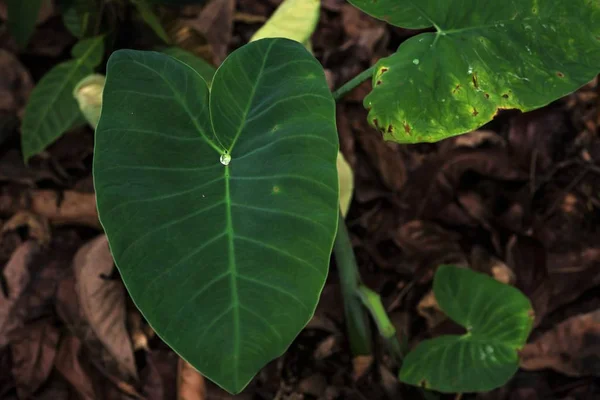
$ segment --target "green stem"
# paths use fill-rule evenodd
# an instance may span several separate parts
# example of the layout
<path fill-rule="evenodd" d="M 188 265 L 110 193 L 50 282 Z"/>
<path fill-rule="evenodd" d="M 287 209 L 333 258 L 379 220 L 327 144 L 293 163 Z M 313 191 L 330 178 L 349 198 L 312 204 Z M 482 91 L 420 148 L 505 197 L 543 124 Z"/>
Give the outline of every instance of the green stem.
<path fill-rule="evenodd" d="M 371 354 L 372 350 L 372 337 L 368 317 L 357 294 L 357 292 L 360 282 L 359 272 L 347 229 L 344 219 L 340 212 L 338 226 L 338 230 L 334 245 L 334 251 L 341 287 L 344 305 L 345 317 L 351 350 L 354 356 Z"/>
<path fill-rule="evenodd" d="M 373 65 L 356 76 L 349 81 L 344 84 L 339 88 L 333 92 L 334 101 L 338 101 L 344 96 L 352 90 L 363 82 L 370 78 L 375 70 L 375 65 Z"/>
<path fill-rule="evenodd" d="M 378 294 L 369 288 L 362 284 L 360 284 L 357 290 L 358 294 L 364 305 L 370 312 L 371 316 L 374 320 L 380 334 L 386 341 L 390 350 L 396 361 L 400 362 L 403 354 L 403 349 L 396 335 L 396 331 L 395 327 L 389 318 L 382 303 L 381 298 Z"/>

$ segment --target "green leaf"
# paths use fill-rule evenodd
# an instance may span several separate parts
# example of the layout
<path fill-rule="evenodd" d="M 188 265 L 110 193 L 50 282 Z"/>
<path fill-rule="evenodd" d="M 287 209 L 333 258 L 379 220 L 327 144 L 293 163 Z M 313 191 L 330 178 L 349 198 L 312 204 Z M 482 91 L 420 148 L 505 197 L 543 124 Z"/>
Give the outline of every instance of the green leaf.
<path fill-rule="evenodd" d="M 21 48 L 25 48 L 32 34 L 33 34 L 42 3 L 42 0 L 7 0 L 8 26 L 9 31 L 14 38 L 17 44 Z"/>
<path fill-rule="evenodd" d="M 203 79 L 189 66 L 161 53 L 124 50 L 114 53 L 109 61 L 101 117 L 96 134 L 94 177 L 100 219 L 108 237 L 114 257 L 131 297 L 160 337 L 201 373 L 232 393 L 241 391 L 257 371 L 269 361 L 282 354 L 312 316 L 325 281 L 339 214 L 336 163 L 338 147 L 333 102 L 321 65 L 298 43 L 284 39 L 265 39 L 246 45 L 232 53 L 216 72 L 210 91 Z"/>
<path fill-rule="evenodd" d="M 100 16 L 98 4 L 96 0 L 58 0 L 58 5 L 61 11 L 63 18 L 63 23 L 72 35 L 81 39 L 91 32 L 96 25 Z"/>
<path fill-rule="evenodd" d="M 159 18 L 155 13 L 151 5 L 145 0 L 131 0 L 136 7 L 142 18 L 146 23 L 154 32 L 154 33 L 166 43 L 170 43 L 170 39 L 161 22 Z"/>
<path fill-rule="evenodd" d="M 195 70 L 207 83 L 210 86 L 214 75 L 217 69 L 211 64 L 205 60 L 197 56 L 192 53 L 177 47 L 171 47 L 162 50 L 162 52 L 171 56 L 186 64 Z"/>
<path fill-rule="evenodd" d="M 346 216 L 351 204 L 354 187 L 354 176 L 353 171 L 341 152 L 339 150 L 337 158 L 337 166 L 339 186 L 340 208 L 342 216 Z"/>
<path fill-rule="evenodd" d="M 21 140 L 23 155 L 25 161 L 46 148 L 65 132 L 83 120 L 73 93 L 76 86 L 83 78 L 92 73 L 94 68 L 101 63 L 104 49 L 103 36 L 99 36 L 83 40 L 76 45 L 72 52 L 77 58 L 57 65 L 44 76 L 33 90 L 26 107 L 21 128 Z"/>
<path fill-rule="evenodd" d="M 369 112 L 369 121 L 383 133 L 385 139 L 403 143 L 432 142 L 473 130 L 487 122 L 502 108 L 515 108 L 526 111 L 541 107 L 575 90 L 592 79 L 600 70 L 600 3 L 596 0 L 487 0 L 449 0 L 442 2 L 431 0 L 377 0 L 350 0 L 350 2 L 370 15 L 401 27 L 415 29 L 434 27 L 436 32 L 416 35 L 403 43 L 395 54 L 379 61 L 373 79 L 373 90 L 363 101 Z"/>
<path fill-rule="evenodd" d="M 434 279 L 433 290 L 438 303 L 447 316 L 467 329 L 467 333 L 461 336 L 453 335 L 441 336 L 421 343 L 405 357 L 400 373 L 400 380 L 408 384 L 417 385 L 443 392 L 466 392 L 489 391 L 506 383 L 518 369 L 519 363 L 518 351 L 523 347 L 532 328 L 533 320 L 533 311 L 530 301 L 516 288 L 503 284 L 486 275 L 466 269 L 453 266 L 439 266 Z"/>
<path fill-rule="evenodd" d="M 304 44 L 308 43 L 316 27 L 319 18 L 320 8 L 320 0 L 285 0 L 277 9 L 265 24 L 252 36 L 251 41 L 257 40 L 270 37 L 282 37 L 297 41 Z"/>

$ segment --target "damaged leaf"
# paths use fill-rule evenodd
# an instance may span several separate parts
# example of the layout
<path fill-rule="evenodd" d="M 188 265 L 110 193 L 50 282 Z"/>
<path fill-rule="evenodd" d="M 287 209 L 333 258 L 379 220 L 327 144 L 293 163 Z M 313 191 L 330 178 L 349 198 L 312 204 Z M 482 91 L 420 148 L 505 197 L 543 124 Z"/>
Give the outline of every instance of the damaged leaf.
<path fill-rule="evenodd" d="M 600 70 L 600 4 L 594 0 L 576 0 L 566 3 L 561 0 L 484 1 L 456 0 L 443 2 L 428 0 L 417 2 L 406 0 L 349 0 L 352 4 L 369 14 L 396 26 L 411 29 L 435 28 L 435 32 L 422 33 L 403 42 L 396 53 L 377 62 L 373 78 L 373 90 L 364 100 L 365 107 L 370 110 L 368 120 L 383 133 L 385 139 L 403 143 L 433 142 L 473 130 L 491 120 L 499 109 L 515 108 L 526 111 L 541 107 L 575 90 L 590 81 Z"/>

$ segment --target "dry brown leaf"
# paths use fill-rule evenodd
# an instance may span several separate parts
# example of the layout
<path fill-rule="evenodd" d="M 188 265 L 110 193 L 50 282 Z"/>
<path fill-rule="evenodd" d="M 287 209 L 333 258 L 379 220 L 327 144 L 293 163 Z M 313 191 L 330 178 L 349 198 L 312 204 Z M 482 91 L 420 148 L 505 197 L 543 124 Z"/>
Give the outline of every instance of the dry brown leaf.
<path fill-rule="evenodd" d="M 432 290 L 430 290 L 420 301 L 417 306 L 417 312 L 425 319 L 429 329 L 433 329 L 447 318 L 439 306 Z"/>
<path fill-rule="evenodd" d="M 18 247 L 2 271 L 3 275 L 3 279 L 7 293 L 3 293 L 4 290 L 0 290 L 0 348 L 4 347 L 9 341 L 9 337 L 10 333 L 21 326 L 24 318 L 23 311 L 18 306 L 20 301 L 24 295 L 31 279 L 29 268 L 34 257 L 38 254 L 40 247 L 33 241 L 28 241 Z"/>
<path fill-rule="evenodd" d="M 50 319 L 46 318 L 26 325 L 15 331 L 11 335 L 12 373 L 16 383 L 17 392 L 20 398 L 25 399 L 29 398 L 45 383 L 49 376 L 53 367 L 58 344 L 59 332 Z"/>
<path fill-rule="evenodd" d="M 592 312 L 575 316 L 568 319 L 544 334 L 531 343 L 526 345 L 520 354 L 521 362 L 521 368 L 528 370 L 537 370 L 549 368 L 564 374 L 575 377 L 588 376 L 600 376 L 600 309 Z"/>
<path fill-rule="evenodd" d="M 356 356 L 352 359 L 352 377 L 355 382 L 364 376 L 373 364 L 375 358 L 371 355 L 362 355 Z"/>
<path fill-rule="evenodd" d="M 4 49 L 0 49 L 0 111 L 21 114 L 24 108 L 30 93 L 33 87 L 33 82 L 29 73 L 15 56 Z"/>
<path fill-rule="evenodd" d="M 178 364 L 178 375 L 177 396 L 178 400 L 206 400 L 207 391 L 206 387 L 205 378 L 187 362 L 180 358 Z"/>
<path fill-rule="evenodd" d="M 46 218 L 40 216 L 27 211 L 19 211 L 10 218 L 2 227 L 1 233 L 11 232 L 23 227 L 28 227 L 28 237 L 34 239 L 40 244 L 44 246 L 50 244 L 51 236 L 50 227 Z"/>
<path fill-rule="evenodd" d="M 206 5 L 198 17 L 192 20 L 188 20 L 187 24 L 199 32 L 203 33 L 206 38 L 208 43 L 212 48 L 214 56 L 213 62 L 217 65 L 221 64 L 227 55 L 228 47 L 231 41 L 233 30 L 233 22 L 235 7 L 235 0 L 213 0 Z"/>
<path fill-rule="evenodd" d="M 76 288 L 83 314 L 97 337 L 122 368 L 122 373 L 137 379 L 137 373 L 131 340 L 126 325 L 125 292 L 121 280 L 114 280 L 109 278 L 114 267 L 113 259 L 108 246 L 108 242 L 105 235 L 100 235 L 82 247 L 75 255 L 73 265 L 76 281 Z"/>
<path fill-rule="evenodd" d="M 55 366 L 58 371 L 73 387 L 81 399 L 86 400 L 95 400 L 96 397 L 92 381 L 82 366 L 79 360 L 81 349 L 81 342 L 76 336 L 68 335 L 61 339 L 56 357 Z"/>

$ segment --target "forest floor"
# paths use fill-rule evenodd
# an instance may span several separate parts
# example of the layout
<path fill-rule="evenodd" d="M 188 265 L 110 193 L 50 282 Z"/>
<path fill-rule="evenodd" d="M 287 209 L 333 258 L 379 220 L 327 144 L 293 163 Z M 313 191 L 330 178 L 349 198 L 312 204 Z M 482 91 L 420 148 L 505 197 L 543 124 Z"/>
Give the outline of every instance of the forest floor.
<path fill-rule="evenodd" d="M 433 144 L 404 146 L 382 141 L 381 134 L 368 125 L 362 101 L 371 84 L 366 81 L 336 106 L 341 149 L 355 174 L 355 192 L 347 220 L 364 283 L 380 293 L 400 338 L 412 346 L 426 338 L 456 332 L 458 327 L 444 317 L 431 293 L 432 275 L 439 264 L 464 265 L 515 285 L 530 298 L 536 311 L 535 329 L 521 355 L 521 369 L 507 385 L 489 393 L 474 395 L 448 395 L 442 398 L 492 400 L 561 399 L 600 399 L 600 83 L 597 79 L 576 92 L 534 112 L 502 111 L 491 123 L 474 132 Z M 41 17 L 32 40 L 25 50 L 18 51 L 5 26 L 0 24 L 0 309 L 0 399 L 178 399 L 224 399 L 233 398 L 189 368 L 152 332 L 128 297 L 110 257 L 97 219 L 92 181 L 93 133 L 89 127 L 70 131 L 26 166 L 22 162 L 18 124 L 31 89 L 49 68 L 66 59 L 76 39 L 67 32 L 57 11 L 50 6 Z M 268 364 L 240 395 L 238 399 L 420 399 L 420 394 L 397 382 L 398 368 L 379 344 L 373 357 L 352 357 L 348 345 L 336 269 L 333 264 L 316 314 L 284 355 Z M 394 50 L 416 32 L 392 27 L 366 16 L 342 0 L 322 0 L 321 20 L 313 39 L 314 54 L 324 66 L 331 88 L 336 88 Z M 173 22 L 171 31 L 180 43 L 216 63 L 248 40 L 278 5 L 278 0 L 214 0 L 212 17 L 194 5 L 167 15 Z M 120 47 L 144 49 L 149 34 L 132 22 L 119 33 Z M 0 1 L 0 21 L 6 18 L 6 8 Z"/>

